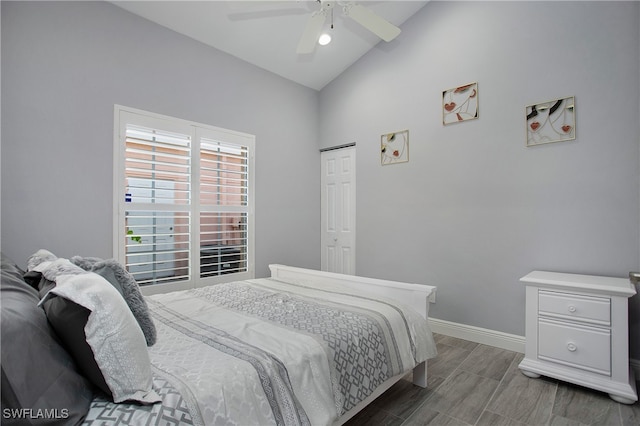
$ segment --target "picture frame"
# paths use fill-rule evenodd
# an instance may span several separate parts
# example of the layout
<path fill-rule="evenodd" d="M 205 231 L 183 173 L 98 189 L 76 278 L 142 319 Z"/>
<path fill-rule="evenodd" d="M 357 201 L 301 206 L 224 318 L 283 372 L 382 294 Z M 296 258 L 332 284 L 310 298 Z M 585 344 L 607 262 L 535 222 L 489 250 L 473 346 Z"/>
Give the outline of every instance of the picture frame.
<path fill-rule="evenodd" d="M 443 91 L 442 98 L 443 125 L 447 125 L 477 119 L 479 116 L 478 108 L 479 100 L 478 83 L 474 82 Z"/>
<path fill-rule="evenodd" d="M 388 165 L 408 162 L 409 158 L 409 130 L 404 130 L 402 131 L 392 132 L 381 135 L 381 165 Z"/>
<path fill-rule="evenodd" d="M 533 104 L 525 107 L 526 127 L 526 146 L 529 147 L 544 144 L 574 140 L 576 139 L 575 100 L 573 95 L 568 97 L 555 99 L 550 101 Z"/>

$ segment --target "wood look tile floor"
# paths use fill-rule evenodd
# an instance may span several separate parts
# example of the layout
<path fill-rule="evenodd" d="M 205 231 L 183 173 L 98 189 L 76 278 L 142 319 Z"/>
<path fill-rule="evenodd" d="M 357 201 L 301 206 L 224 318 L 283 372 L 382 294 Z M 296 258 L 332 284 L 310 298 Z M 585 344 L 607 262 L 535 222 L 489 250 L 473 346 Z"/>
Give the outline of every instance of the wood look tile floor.
<path fill-rule="evenodd" d="M 522 354 L 442 335 L 434 334 L 439 354 L 428 363 L 428 387 L 424 389 L 413 385 L 409 378 L 398 382 L 347 423 L 348 426 L 371 425 L 396 425 L 499 426 L 540 425 L 563 426 L 597 425 L 608 426 L 640 426 L 640 402 L 633 405 L 620 404 L 612 400 L 604 393 L 548 378 L 530 379 L 520 372 L 518 365 L 523 358 Z"/>

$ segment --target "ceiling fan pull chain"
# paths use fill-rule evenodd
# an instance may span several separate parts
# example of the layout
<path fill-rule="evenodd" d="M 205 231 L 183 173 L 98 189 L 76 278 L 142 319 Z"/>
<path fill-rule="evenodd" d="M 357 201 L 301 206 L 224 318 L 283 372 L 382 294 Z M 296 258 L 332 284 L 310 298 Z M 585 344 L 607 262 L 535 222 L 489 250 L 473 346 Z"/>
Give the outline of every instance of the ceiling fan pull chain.
<path fill-rule="evenodd" d="M 331 12 L 331 24 L 330 28 L 333 29 L 334 27 L 334 10 L 332 7 Z"/>

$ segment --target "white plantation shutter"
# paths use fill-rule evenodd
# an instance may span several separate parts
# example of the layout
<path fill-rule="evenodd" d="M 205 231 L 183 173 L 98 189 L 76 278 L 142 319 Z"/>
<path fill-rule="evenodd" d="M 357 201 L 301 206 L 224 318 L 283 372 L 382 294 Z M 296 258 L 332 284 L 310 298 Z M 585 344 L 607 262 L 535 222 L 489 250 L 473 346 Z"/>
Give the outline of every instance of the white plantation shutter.
<path fill-rule="evenodd" d="M 253 136 L 116 106 L 116 170 L 118 175 L 115 180 L 117 201 L 115 255 L 133 275 L 141 286 L 164 284 L 167 290 L 186 288 L 223 281 L 232 274 L 234 279 L 253 278 L 253 272 Z"/>
<path fill-rule="evenodd" d="M 200 141 L 200 173 L 199 177 L 200 191 L 200 252 L 201 276 L 212 276 L 247 271 L 248 267 L 249 229 L 248 225 L 249 203 L 249 147 L 242 144 L 202 137 Z"/>

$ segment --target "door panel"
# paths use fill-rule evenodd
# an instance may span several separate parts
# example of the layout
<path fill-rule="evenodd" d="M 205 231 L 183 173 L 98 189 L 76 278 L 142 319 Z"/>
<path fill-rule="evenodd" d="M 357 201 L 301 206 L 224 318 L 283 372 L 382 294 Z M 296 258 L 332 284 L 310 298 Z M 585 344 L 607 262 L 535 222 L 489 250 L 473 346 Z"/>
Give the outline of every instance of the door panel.
<path fill-rule="evenodd" d="M 355 174 L 356 154 L 355 147 L 350 147 L 322 152 L 321 157 L 321 184 L 322 188 L 321 195 L 321 227 L 322 231 L 321 240 L 322 247 L 321 254 L 321 269 L 326 271 L 349 274 L 355 274 L 355 244 L 356 240 L 355 227 L 355 202 L 356 198 L 355 189 Z"/>

